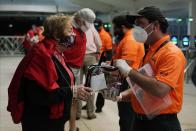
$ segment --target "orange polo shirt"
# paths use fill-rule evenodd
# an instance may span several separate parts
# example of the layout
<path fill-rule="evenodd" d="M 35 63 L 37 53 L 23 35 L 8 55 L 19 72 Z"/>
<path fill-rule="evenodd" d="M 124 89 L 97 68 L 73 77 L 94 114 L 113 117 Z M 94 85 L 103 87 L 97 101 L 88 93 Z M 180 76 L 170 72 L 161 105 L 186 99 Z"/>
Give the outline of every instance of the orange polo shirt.
<path fill-rule="evenodd" d="M 184 69 L 186 64 L 186 60 L 181 50 L 176 46 L 173 43 L 169 42 L 158 50 L 158 52 L 156 52 L 156 51 L 164 41 L 169 40 L 169 35 L 166 35 L 150 47 L 145 59 L 143 65 L 149 62 L 150 63 L 155 74 L 155 78 L 159 81 L 160 81 L 170 86 L 172 89 L 169 93 L 172 103 L 169 107 L 163 110 L 160 114 L 164 114 L 177 113 L 181 110 L 182 104 L 183 94 L 184 74 Z M 140 106 L 134 95 L 132 93 L 131 100 L 131 101 L 134 111 L 141 114 L 144 114 L 144 112 Z"/>
<path fill-rule="evenodd" d="M 123 59 L 128 61 L 132 61 L 132 64 L 130 65 L 128 65 L 135 69 L 139 69 L 138 68 L 141 62 L 144 55 L 144 48 L 143 44 L 136 42 L 132 35 L 132 31 L 130 28 L 130 30 L 126 32 L 123 38 L 118 45 L 116 49 L 116 50 L 115 54 L 114 59 Z"/>
<path fill-rule="evenodd" d="M 103 51 L 109 50 L 112 50 L 112 38 L 108 32 L 106 31 L 105 30 L 102 26 L 100 33 L 99 31 L 100 38 L 102 42 L 102 46 L 100 51 L 100 55 Z"/>

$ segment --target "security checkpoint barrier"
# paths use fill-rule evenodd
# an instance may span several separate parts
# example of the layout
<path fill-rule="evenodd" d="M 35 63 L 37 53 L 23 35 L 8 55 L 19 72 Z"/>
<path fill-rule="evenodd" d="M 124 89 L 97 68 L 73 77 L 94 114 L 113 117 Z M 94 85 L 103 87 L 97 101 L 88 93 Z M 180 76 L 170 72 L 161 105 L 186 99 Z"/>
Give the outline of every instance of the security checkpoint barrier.
<path fill-rule="evenodd" d="M 0 56 L 9 56 L 20 55 L 24 54 L 24 49 L 22 44 L 25 38 L 25 36 L 0 36 Z"/>
<path fill-rule="evenodd" d="M 187 85 L 189 82 L 190 82 L 192 73 L 193 73 L 193 70 L 196 65 L 196 57 L 194 57 L 194 58 L 188 61 L 188 59 L 187 62 L 188 62 L 186 68 L 184 69 L 185 77 L 185 81 Z"/>

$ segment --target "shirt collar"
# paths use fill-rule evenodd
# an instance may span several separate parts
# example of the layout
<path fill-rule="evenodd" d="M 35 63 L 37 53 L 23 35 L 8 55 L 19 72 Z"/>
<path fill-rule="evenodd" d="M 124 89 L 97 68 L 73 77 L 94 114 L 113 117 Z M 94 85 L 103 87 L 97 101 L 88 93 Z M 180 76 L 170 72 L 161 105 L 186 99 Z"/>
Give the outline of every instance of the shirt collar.
<path fill-rule="evenodd" d="M 150 46 L 149 50 L 152 51 L 154 51 L 159 48 L 160 45 L 165 41 L 170 39 L 170 36 L 168 35 L 166 35 L 163 37 L 152 45 L 153 46 Z"/>

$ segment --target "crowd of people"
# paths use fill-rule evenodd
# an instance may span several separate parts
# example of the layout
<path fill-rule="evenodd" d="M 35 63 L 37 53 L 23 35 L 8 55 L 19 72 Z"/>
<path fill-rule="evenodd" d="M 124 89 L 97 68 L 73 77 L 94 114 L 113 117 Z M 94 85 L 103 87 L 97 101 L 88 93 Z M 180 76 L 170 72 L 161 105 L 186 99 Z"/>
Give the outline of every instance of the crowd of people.
<path fill-rule="evenodd" d="M 27 33 L 26 38 L 23 44 L 26 50 L 26 54 L 16 70 L 8 89 L 8 104 L 7 109 L 11 114 L 14 123 L 22 123 L 22 131 L 64 131 L 65 122 L 69 121 L 69 131 L 80 131 L 75 121 L 81 118 L 82 101 L 86 101 L 87 119 L 96 119 L 96 113 L 102 112 L 105 100 L 101 93 L 97 93 L 97 98 L 95 103 L 95 94 L 91 88 L 86 86 L 84 82 L 84 78 L 90 65 L 94 65 L 99 62 L 100 56 L 104 56 L 103 62 L 111 64 L 119 69 L 122 79 L 120 91 L 113 100 L 117 102 L 120 131 L 176 131 L 180 131 L 181 127 L 177 117 L 182 107 L 184 74 L 184 68 L 186 64 L 186 60 L 181 50 L 170 42 L 170 38 L 167 33 L 168 23 L 165 17 L 158 7 L 150 6 L 142 9 L 133 15 L 121 15 L 114 17 L 112 21 L 113 29 L 112 33 L 105 31 L 102 20 L 97 18 L 92 9 L 84 8 L 69 16 L 63 14 L 59 14 L 48 16 L 44 22 L 43 27 L 34 27 Z M 151 119 L 139 100 L 147 96 L 153 96 L 154 101 L 167 97 L 170 103 L 158 111 Z M 149 76 L 140 70 L 150 64 L 150 68 L 153 72 L 153 76 Z M 144 93 L 134 92 L 136 85 Z"/>

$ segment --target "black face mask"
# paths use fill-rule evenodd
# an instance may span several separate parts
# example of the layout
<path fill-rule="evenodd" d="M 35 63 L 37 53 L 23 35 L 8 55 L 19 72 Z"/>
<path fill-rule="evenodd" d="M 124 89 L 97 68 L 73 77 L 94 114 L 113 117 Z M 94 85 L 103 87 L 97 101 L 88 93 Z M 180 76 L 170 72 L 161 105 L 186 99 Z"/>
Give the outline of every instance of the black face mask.
<path fill-rule="evenodd" d="M 95 28 L 99 33 L 101 29 L 99 25 L 95 24 L 94 25 Z"/>
<path fill-rule="evenodd" d="M 99 33 L 101 30 L 101 28 L 99 27 L 95 27 L 95 28 Z"/>
<path fill-rule="evenodd" d="M 59 39 L 59 44 L 61 44 L 67 47 L 68 47 L 74 44 L 75 42 L 75 35 L 69 35 L 71 36 L 66 36 L 63 38 Z"/>
<path fill-rule="evenodd" d="M 117 43 L 121 41 L 122 40 L 124 36 L 124 32 L 123 32 L 122 28 L 115 28 L 114 30 L 114 34 L 115 40 Z"/>

